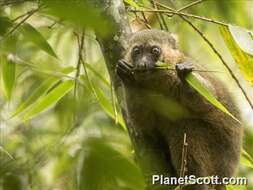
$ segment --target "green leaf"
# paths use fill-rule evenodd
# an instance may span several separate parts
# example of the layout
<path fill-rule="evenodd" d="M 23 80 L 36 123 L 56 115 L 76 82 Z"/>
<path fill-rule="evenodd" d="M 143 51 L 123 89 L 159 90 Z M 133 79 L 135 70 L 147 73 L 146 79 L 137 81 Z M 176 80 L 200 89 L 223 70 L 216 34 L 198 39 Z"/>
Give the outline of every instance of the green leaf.
<path fill-rule="evenodd" d="M 109 116 L 115 120 L 116 120 L 114 111 L 113 106 L 109 98 L 106 97 L 102 91 L 103 90 L 101 90 L 97 87 L 93 86 L 94 92 L 97 99 L 99 103 L 103 109 Z M 117 119 L 120 125 L 125 129 L 126 129 L 126 128 L 122 115 L 117 115 L 118 118 Z"/>
<path fill-rule="evenodd" d="M 250 32 L 249 32 L 245 29 L 241 27 L 237 26 L 229 25 L 229 30 L 232 36 L 235 41 L 243 51 L 253 56 L 253 40 L 251 36 Z"/>
<path fill-rule="evenodd" d="M 43 4 L 44 2 L 47 7 L 47 13 L 58 17 L 62 20 L 66 20 L 79 26 L 86 28 L 90 28 L 94 29 L 97 33 L 103 36 L 108 35 L 111 31 L 113 28 L 112 24 L 111 24 L 110 20 L 103 16 L 103 15 L 100 10 L 88 3 L 90 1 L 85 1 L 65 0 L 57 1 L 47 0 L 43 0 Z"/>
<path fill-rule="evenodd" d="M 253 57 L 243 51 L 236 42 L 233 37 L 234 34 L 235 37 L 235 32 L 233 32 L 233 35 L 230 32 L 229 28 L 227 27 L 221 27 L 220 30 L 223 38 L 229 50 L 235 61 L 238 65 L 245 79 L 248 80 L 253 86 Z M 250 45 L 242 45 L 245 46 L 244 49 L 248 49 L 249 46 L 252 46 Z M 239 38 L 240 37 L 237 37 L 237 41 Z M 247 39 L 249 40 L 248 37 Z M 231 26 L 230 28 L 232 28 Z M 234 28 L 233 30 L 235 30 Z M 242 44 L 241 42 L 240 44 Z"/>
<path fill-rule="evenodd" d="M 140 8 L 138 4 L 133 0 L 124 0 L 124 2 L 135 8 Z"/>
<path fill-rule="evenodd" d="M 115 115 L 114 105 L 110 100 L 110 99 L 106 97 L 102 91 L 103 90 L 100 90 L 98 86 L 92 85 L 94 84 L 90 81 L 87 83 L 89 83 L 88 85 L 90 89 L 94 94 L 97 100 L 102 108 L 106 113 L 109 116 L 116 121 L 125 129 L 127 129 L 126 128 L 122 115 L 118 113 L 116 114 Z M 108 81 L 89 64 L 85 64 L 85 67 L 91 71 L 101 82 L 105 84 L 105 86 L 109 88 L 111 87 Z M 90 80 L 89 77 L 86 76 L 87 81 Z M 115 118 L 116 117 L 118 118 Z"/>
<path fill-rule="evenodd" d="M 27 23 L 26 23 L 21 26 L 21 30 L 26 40 L 33 42 L 36 45 L 41 49 L 46 52 L 50 55 L 56 58 L 57 58 L 57 56 L 52 48 L 43 36 L 31 25 Z"/>
<path fill-rule="evenodd" d="M 4 36 L 8 30 L 12 25 L 12 24 L 11 20 L 7 17 L 0 17 L 0 36 Z"/>
<path fill-rule="evenodd" d="M 194 75 L 195 74 L 189 73 L 186 77 L 186 81 L 198 92 L 207 100 L 213 105 L 231 117 L 235 120 L 240 123 L 240 121 L 234 116 L 218 101 L 205 86 L 202 85 Z"/>
<path fill-rule="evenodd" d="M 253 158 L 243 149 L 241 152 L 240 163 L 245 166 L 250 168 L 253 169 Z"/>
<path fill-rule="evenodd" d="M 247 190 L 250 189 L 246 186 L 248 185 L 226 185 L 226 190 Z"/>
<path fill-rule="evenodd" d="M 38 88 L 34 90 L 30 96 L 22 103 L 18 106 L 18 107 L 14 112 L 11 117 L 12 118 L 16 116 L 24 111 L 29 108 L 29 106 L 35 102 L 35 101 L 41 97 L 43 97 L 48 91 L 49 90 L 61 80 L 61 78 L 59 77 L 51 77 L 41 83 L 38 87 Z M 74 69 L 73 67 L 69 67 L 62 69 L 61 73 L 67 74 L 71 73 Z"/>
<path fill-rule="evenodd" d="M 85 155 L 83 160 L 81 169 L 80 174 L 80 186 L 79 190 L 90 190 L 113 189 L 125 189 L 140 190 L 144 190 L 145 188 L 143 177 L 140 171 L 136 165 L 130 160 L 122 154 L 114 149 L 114 148 L 103 140 L 96 138 L 89 138 L 85 143 Z"/>
<path fill-rule="evenodd" d="M 40 113 L 45 111 L 51 107 L 55 104 L 71 90 L 74 86 L 74 81 L 70 80 L 68 80 L 61 83 L 61 84 L 56 87 L 45 96 L 39 100 L 39 101 L 32 105 L 30 109 L 23 115 L 23 121 L 27 121 L 27 120 L 31 119 Z"/>
<path fill-rule="evenodd" d="M 110 87 L 110 84 L 106 79 L 101 73 L 102 72 L 95 71 L 97 70 L 90 65 L 91 64 L 87 64 L 85 65 L 87 69 L 88 69 L 102 82 L 108 87 Z"/>
<path fill-rule="evenodd" d="M 2 62 L 2 79 L 5 93 L 9 101 L 11 98 L 12 94 L 15 83 L 16 68 L 16 64 L 11 60 L 9 60 L 5 57 L 3 57 Z"/>

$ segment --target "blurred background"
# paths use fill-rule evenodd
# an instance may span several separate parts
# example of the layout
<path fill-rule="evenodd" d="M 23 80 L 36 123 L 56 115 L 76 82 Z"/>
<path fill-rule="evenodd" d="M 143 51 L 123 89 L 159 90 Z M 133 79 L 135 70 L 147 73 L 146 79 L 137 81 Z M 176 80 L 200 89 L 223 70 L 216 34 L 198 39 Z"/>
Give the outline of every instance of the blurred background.
<path fill-rule="evenodd" d="M 87 6 L 66 6 L 67 1 L 62 1 L 61 9 L 50 9 L 50 1 L 0 0 L 0 73 L 1 78 L 0 89 L 0 190 L 70 190 L 74 189 L 87 190 L 141 190 L 145 188 L 143 177 L 134 159 L 134 154 L 110 81 L 101 51 L 94 34 L 93 29 L 110 32 L 110 28 L 106 25 L 96 12 L 88 11 Z M 220 61 L 210 48 L 197 33 L 177 16 L 165 18 L 169 31 L 175 33 L 179 40 L 179 46 L 197 62 L 204 65 L 226 84 L 241 110 L 245 130 L 244 141 L 244 149 L 253 156 L 253 112 L 240 91 Z M 190 13 L 237 25 L 252 31 L 253 23 L 253 0 L 208 0 L 185 11 Z M 242 76 L 223 40 L 217 25 L 198 20 L 191 21 L 206 35 L 223 56 L 253 101 L 253 93 L 252 86 Z M 249 180 L 248 187 L 234 187 L 234 189 L 253 189 L 253 161 L 247 167 L 245 163 L 240 165 L 238 176 L 247 176 Z M 180 8 L 192 1 L 187 0 L 160 1 L 174 8 Z M 132 9 L 135 2 L 152 8 L 152 4 L 147 0 L 141 1 L 125 1 L 127 8 Z M 130 24 L 136 21 L 136 15 L 129 10 L 128 14 Z M 160 28 L 159 22 L 152 22 L 152 28 Z M 82 35 L 82 25 L 88 26 L 85 31 L 85 35 Z M 83 60 L 80 62 L 80 53 Z"/>

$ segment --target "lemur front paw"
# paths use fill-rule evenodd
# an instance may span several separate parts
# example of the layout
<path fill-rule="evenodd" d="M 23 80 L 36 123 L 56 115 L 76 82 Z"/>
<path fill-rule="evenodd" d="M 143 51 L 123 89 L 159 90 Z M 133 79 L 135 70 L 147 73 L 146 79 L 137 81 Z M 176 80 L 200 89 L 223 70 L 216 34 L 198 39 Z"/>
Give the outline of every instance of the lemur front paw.
<path fill-rule="evenodd" d="M 134 75 L 133 70 L 133 66 L 129 64 L 124 60 L 122 59 L 123 60 L 119 60 L 116 66 L 116 71 L 120 78 L 124 81 L 129 80 L 133 80 L 134 78 L 133 73 Z"/>
<path fill-rule="evenodd" d="M 176 64 L 175 68 L 179 77 L 182 79 L 189 73 L 193 71 L 193 66 L 191 62 L 182 62 L 184 63 L 180 63 Z"/>

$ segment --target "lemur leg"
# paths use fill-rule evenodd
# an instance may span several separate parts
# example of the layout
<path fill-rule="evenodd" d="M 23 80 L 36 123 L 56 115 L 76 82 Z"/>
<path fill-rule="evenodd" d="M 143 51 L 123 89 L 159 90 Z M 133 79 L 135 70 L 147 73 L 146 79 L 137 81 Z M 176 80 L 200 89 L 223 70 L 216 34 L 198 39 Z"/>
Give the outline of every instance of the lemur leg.
<path fill-rule="evenodd" d="M 195 119 L 183 119 L 178 121 L 173 122 L 169 129 L 166 130 L 164 135 L 171 138 L 167 138 L 170 153 L 173 166 L 177 171 L 177 176 L 180 176 L 181 165 L 183 145 L 184 139 L 184 134 L 186 134 L 187 150 L 186 157 L 187 155 L 186 164 L 185 176 L 189 176 L 194 175 L 194 177 L 208 177 L 216 174 L 216 172 L 213 161 L 214 159 L 212 154 L 215 154 L 212 152 L 217 152 L 216 147 L 212 148 L 213 144 L 209 144 L 215 142 L 216 139 L 212 138 L 211 142 L 208 142 L 213 135 L 212 131 L 211 133 L 212 128 L 209 124 L 203 121 Z M 212 190 L 208 185 L 199 185 L 188 185 L 183 188 L 185 190 Z M 223 155 L 218 155 L 221 157 Z"/>

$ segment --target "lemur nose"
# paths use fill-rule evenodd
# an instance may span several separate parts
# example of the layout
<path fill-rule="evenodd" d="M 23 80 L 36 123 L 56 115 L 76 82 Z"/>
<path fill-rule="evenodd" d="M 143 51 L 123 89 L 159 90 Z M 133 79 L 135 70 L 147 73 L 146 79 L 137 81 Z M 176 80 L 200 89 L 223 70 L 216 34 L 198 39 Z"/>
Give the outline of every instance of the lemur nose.
<path fill-rule="evenodd" d="M 153 67 L 152 66 L 152 62 L 148 57 L 144 56 L 143 58 L 142 56 L 142 60 L 141 58 L 139 65 L 138 63 L 139 68 L 147 68 L 145 69 Z"/>

